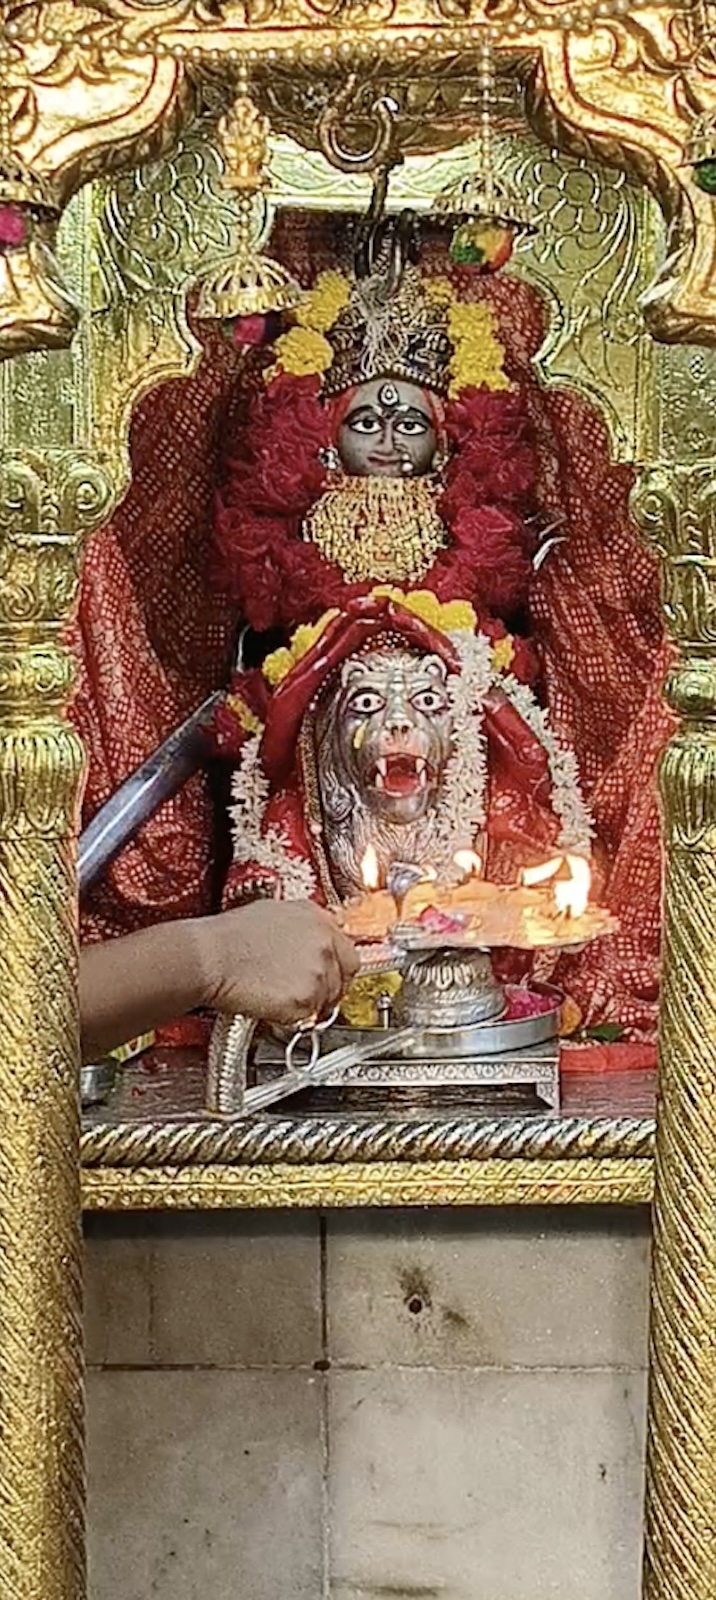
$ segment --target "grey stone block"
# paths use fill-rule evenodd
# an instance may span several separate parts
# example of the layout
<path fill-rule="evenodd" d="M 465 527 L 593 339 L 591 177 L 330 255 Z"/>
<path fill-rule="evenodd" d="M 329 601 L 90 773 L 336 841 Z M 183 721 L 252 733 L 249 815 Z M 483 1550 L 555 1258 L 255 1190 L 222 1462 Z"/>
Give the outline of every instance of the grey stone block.
<path fill-rule="evenodd" d="M 321 1379 L 292 1373 L 113 1372 L 89 1374 L 90 1600 L 256 1600 L 319 1600 L 323 1586 Z"/>
<path fill-rule="evenodd" d="M 592 1211 L 497 1210 L 331 1214 L 328 1219 L 328 1322 L 331 1359 L 336 1363 L 369 1368 L 385 1364 L 447 1367 L 645 1367 L 647 1344 L 649 1233 L 647 1212 L 606 1208 Z"/>

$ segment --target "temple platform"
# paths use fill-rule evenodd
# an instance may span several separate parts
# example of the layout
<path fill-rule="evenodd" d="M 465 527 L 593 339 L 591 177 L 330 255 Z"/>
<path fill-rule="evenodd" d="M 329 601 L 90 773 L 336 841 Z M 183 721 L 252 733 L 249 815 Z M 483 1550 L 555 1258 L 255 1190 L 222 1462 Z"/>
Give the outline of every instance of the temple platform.
<path fill-rule="evenodd" d="M 131 1209 L 317 1206 L 452 1205 L 641 1203 L 651 1199 L 656 1077 L 649 1071 L 563 1074 L 561 1110 L 546 1111 L 528 1094 L 447 1087 L 439 1092 L 315 1089 L 256 1117 L 221 1118 L 204 1113 L 205 1060 L 199 1050 L 165 1049 L 126 1066 L 108 1104 L 85 1116 L 82 1146 L 84 1198 L 87 1209 Z"/>

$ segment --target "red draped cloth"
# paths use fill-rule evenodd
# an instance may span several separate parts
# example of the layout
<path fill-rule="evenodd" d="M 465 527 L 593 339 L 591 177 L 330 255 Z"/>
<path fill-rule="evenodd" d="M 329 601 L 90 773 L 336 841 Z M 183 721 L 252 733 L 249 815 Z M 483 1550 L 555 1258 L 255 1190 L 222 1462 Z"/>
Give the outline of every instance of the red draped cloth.
<path fill-rule="evenodd" d="M 656 767 L 671 725 L 661 692 L 666 663 L 655 566 L 628 515 L 631 469 L 612 462 L 606 426 L 593 405 L 566 387 L 542 389 L 530 364 L 544 338 L 547 311 L 537 291 L 517 279 L 463 277 L 458 289 L 466 297 L 487 298 L 496 313 L 509 374 L 522 385 L 537 436 L 540 506 L 566 540 L 550 553 L 532 585 L 530 631 L 541 661 L 542 689 L 555 727 L 574 748 L 595 821 L 604 899 L 621 920 L 620 934 L 559 965 L 559 976 L 589 1020 L 617 1020 L 637 1036 L 653 1029 L 657 996 L 661 873 Z M 85 563 L 77 629 L 79 685 L 72 716 L 87 745 L 89 768 L 83 815 L 85 824 L 117 786 L 210 691 L 228 680 L 238 618 L 212 582 L 214 494 L 228 445 L 240 432 L 244 407 L 241 356 L 216 333 L 203 330 L 204 352 L 195 376 L 165 384 L 138 405 L 131 432 L 132 483 L 111 524 L 93 538 Z M 206 775 L 196 778 L 149 823 L 89 896 L 83 911 L 83 938 L 107 937 L 157 920 L 207 911 L 216 902 L 214 805 Z M 275 232 L 273 247 L 306 284 L 336 259 L 340 223 L 286 214 Z"/>
<path fill-rule="evenodd" d="M 219 337 L 209 338 L 196 376 L 166 384 L 138 405 L 131 430 L 132 483 L 111 524 L 92 537 L 84 564 L 76 636 L 80 679 L 72 713 L 87 748 L 88 772 L 82 813 L 85 825 L 118 786 L 210 692 L 228 680 L 236 622 L 229 606 L 210 586 L 209 571 L 214 489 L 223 431 L 237 404 L 238 357 Z M 97 940 L 159 921 L 208 911 L 213 897 L 214 816 L 206 775 L 201 775 L 158 812 L 87 897 L 82 916 L 82 939 Z"/>

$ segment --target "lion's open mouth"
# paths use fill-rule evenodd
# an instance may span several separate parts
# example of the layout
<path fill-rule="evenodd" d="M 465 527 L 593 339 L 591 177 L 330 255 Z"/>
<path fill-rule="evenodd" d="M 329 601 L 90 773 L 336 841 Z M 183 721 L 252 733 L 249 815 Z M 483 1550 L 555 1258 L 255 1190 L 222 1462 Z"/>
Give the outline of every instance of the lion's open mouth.
<path fill-rule="evenodd" d="M 394 797 L 402 797 L 416 794 L 427 787 L 432 770 L 424 757 L 407 753 L 397 753 L 378 758 L 371 775 L 371 783 L 378 790 Z"/>

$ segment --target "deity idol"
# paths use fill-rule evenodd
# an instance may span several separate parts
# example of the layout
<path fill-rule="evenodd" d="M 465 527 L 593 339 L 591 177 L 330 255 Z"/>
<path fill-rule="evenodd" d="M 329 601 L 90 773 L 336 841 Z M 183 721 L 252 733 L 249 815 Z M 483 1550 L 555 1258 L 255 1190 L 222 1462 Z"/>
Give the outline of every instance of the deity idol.
<path fill-rule="evenodd" d="M 289 367 L 313 362 L 321 372 L 300 379 L 303 464 L 293 449 L 283 471 L 302 471 L 321 489 L 302 520 L 299 541 L 273 539 L 274 572 L 286 574 L 277 598 L 282 620 L 303 618 L 287 644 L 269 655 L 262 667 L 237 678 L 216 723 L 222 747 L 238 755 L 248 730 L 257 730 L 239 759 L 229 900 L 269 892 L 307 892 L 345 901 L 359 890 L 366 851 L 375 859 L 383 883 L 395 863 L 411 863 L 449 879 L 457 853 L 478 851 L 490 877 L 510 877 L 555 849 L 589 852 L 590 824 L 577 784 L 575 759 L 559 745 L 529 688 L 512 670 L 518 649 L 487 603 L 497 593 L 516 610 L 529 576 L 532 533 L 519 512 L 519 474 L 529 447 L 526 425 L 515 407 L 490 315 L 484 306 L 457 307 L 447 282 L 424 284 L 414 264 L 397 269 L 389 250 L 369 275 L 349 280 L 335 271 L 321 275 L 292 329 L 276 341 L 276 362 L 255 405 L 260 419 L 294 392 Z M 241 486 L 241 538 L 250 530 L 266 562 L 266 531 L 257 514 L 256 467 L 267 495 L 278 494 L 265 442 L 233 480 Z M 248 615 L 257 615 L 256 593 L 243 564 L 236 569 Z M 233 557 L 233 508 L 225 499 L 222 531 L 228 559 Z M 506 476 L 497 506 L 483 507 L 486 479 L 498 484 Z M 451 444 L 460 426 L 469 432 L 465 451 L 451 461 Z M 496 422 L 485 424 L 483 393 L 499 400 Z M 478 491 L 470 467 L 492 456 Z M 505 465 L 517 467 L 516 491 Z"/>
<path fill-rule="evenodd" d="M 315 847 L 315 804 L 304 804 L 307 740 L 330 736 L 334 767 L 319 798 L 333 891 L 341 898 L 351 889 L 368 811 L 385 823 L 402 784 L 408 801 L 434 810 L 436 765 L 420 743 L 453 749 L 444 729 L 411 723 L 409 762 L 385 761 L 372 713 L 356 747 L 343 674 L 368 671 L 364 649 L 343 655 L 316 675 L 314 694 L 323 708 L 285 741 L 293 768 L 263 770 L 272 732 L 317 651 L 345 628 L 329 613 L 389 599 L 455 648 L 454 633 L 489 651 L 490 680 L 469 723 L 487 768 L 472 839 L 491 877 L 512 879 L 520 863 L 551 850 L 566 822 L 556 814 L 554 771 L 543 730 L 558 750 L 574 750 L 594 825 L 593 852 L 603 881 L 599 896 L 622 921 L 618 936 L 560 964 L 558 977 L 590 1021 L 614 1020 L 638 1032 L 653 1028 L 657 992 L 660 862 L 654 767 L 669 728 L 660 693 L 665 664 L 655 569 L 628 517 L 629 469 L 611 463 L 605 425 L 582 395 L 538 382 L 532 363 L 547 330 L 538 292 L 519 279 L 471 277 L 448 262 L 443 241 L 424 237 L 420 269 L 411 263 L 389 296 L 335 268 L 345 244 L 345 220 L 285 213 L 277 222 L 272 246 L 309 290 L 293 324 L 270 347 L 244 348 L 264 328 L 240 329 L 240 350 L 204 328 L 205 356 L 195 378 L 166 386 L 139 407 L 133 430 L 133 484 L 112 525 L 95 538 L 86 563 L 80 621 L 81 680 L 74 713 L 90 751 L 85 820 L 165 734 L 225 677 L 237 618 L 274 644 L 260 668 L 240 676 L 216 732 L 221 749 L 245 774 L 249 754 L 269 805 L 263 835 L 267 852 L 280 818 L 298 878 L 291 892 L 329 892 Z M 92 892 L 84 912 L 84 937 L 106 936 L 155 918 L 211 909 L 218 869 L 224 882 L 217 787 L 197 778 L 147 826 Z M 369 692 L 387 703 L 397 687 L 405 703 L 420 659 L 413 640 L 403 663 L 384 660 Z M 356 846 L 344 860 L 338 842 L 347 764 L 353 782 L 374 774 L 356 811 Z M 230 898 L 250 892 L 250 862 L 239 851 L 227 874 Z M 324 707 L 339 684 L 346 716 L 335 722 Z M 449 670 L 439 692 L 454 694 L 461 676 Z M 389 655 L 407 642 L 402 629 L 389 642 Z M 423 655 L 443 659 L 434 639 Z"/>

